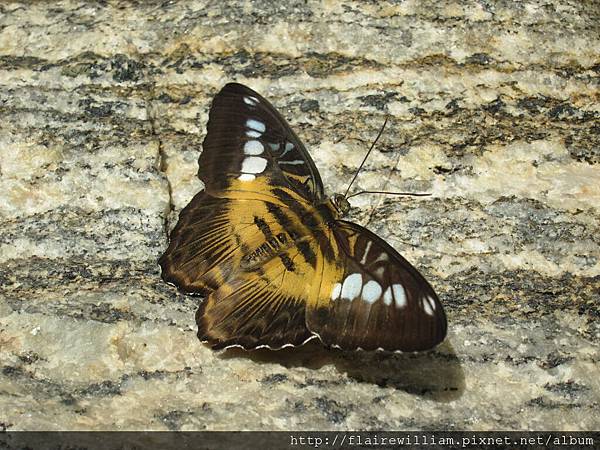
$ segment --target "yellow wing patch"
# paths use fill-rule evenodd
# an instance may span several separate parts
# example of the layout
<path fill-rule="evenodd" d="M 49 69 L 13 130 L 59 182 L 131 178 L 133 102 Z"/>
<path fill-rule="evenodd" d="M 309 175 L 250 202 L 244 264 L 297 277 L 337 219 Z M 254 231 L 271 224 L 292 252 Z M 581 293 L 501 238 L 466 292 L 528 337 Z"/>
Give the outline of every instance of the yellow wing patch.
<path fill-rule="evenodd" d="M 313 336 L 306 327 L 306 300 L 310 294 L 310 284 L 305 281 L 314 275 L 314 270 L 305 264 L 300 264 L 301 255 L 296 247 L 290 247 L 277 256 L 248 271 L 239 271 L 237 275 L 208 296 L 197 312 L 198 336 L 202 341 L 210 343 L 215 349 L 233 345 L 249 348 L 264 346 L 272 348 L 302 344 Z M 293 270 L 281 261 L 281 256 L 288 258 L 294 265 Z"/>
<path fill-rule="evenodd" d="M 263 188 L 260 200 L 246 191 L 237 192 L 233 184 L 231 189 L 219 193 L 227 197 L 214 197 L 204 192 L 199 193 L 181 213 L 179 222 L 172 233 L 170 245 L 160 261 L 165 279 L 187 292 L 209 294 L 197 312 L 198 336 L 218 349 L 232 344 L 251 349 L 261 345 L 276 348 L 288 345 L 299 345 L 314 335 L 306 328 L 305 311 L 309 303 L 316 304 L 319 294 L 319 283 L 312 282 L 321 278 L 325 265 L 324 258 L 309 226 L 303 222 L 302 214 L 292 211 L 278 196 Z M 289 191 L 290 197 L 309 212 L 312 207 L 303 203 L 301 198 Z"/>

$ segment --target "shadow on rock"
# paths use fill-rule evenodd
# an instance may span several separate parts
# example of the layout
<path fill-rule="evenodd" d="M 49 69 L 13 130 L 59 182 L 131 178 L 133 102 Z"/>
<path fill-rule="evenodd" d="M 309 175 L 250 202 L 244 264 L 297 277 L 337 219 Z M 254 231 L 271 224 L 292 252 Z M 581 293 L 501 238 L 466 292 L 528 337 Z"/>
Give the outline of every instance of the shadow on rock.
<path fill-rule="evenodd" d="M 340 373 L 346 373 L 348 377 L 359 382 L 373 384 L 383 387 L 392 387 L 409 393 L 426 397 L 439 402 L 448 402 L 459 398 L 465 390 L 465 377 L 459 360 L 451 344 L 446 341 L 434 350 L 429 352 L 400 354 L 384 352 L 344 351 L 325 348 L 315 340 L 302 346 L 277 350 L 262 349 L 251 351 L 234 348 L 223 351 L 219 356 L 224 359 L 239 358 L 249 359 L 257 363 L 279 364 L 287 368 L 300 367 L 316 370 L 327 365 L 333 365 Z"/>

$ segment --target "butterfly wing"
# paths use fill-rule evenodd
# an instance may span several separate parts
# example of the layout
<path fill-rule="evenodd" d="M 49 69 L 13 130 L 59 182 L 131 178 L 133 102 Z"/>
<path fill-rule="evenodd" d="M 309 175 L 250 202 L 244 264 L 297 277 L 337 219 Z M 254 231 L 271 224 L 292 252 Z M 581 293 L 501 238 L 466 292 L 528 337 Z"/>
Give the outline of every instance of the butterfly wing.
<path fill-rule="evenodd" d="M 321 178 L 309 154 L 285 120 L 269 102 L 253 90 L 236 83 L 229 83 L 215 96 L 210 110 L 206 137 L 203 144 L 203 151 L 199 159 L 199 177 L 205 184 L 206 191 L 217 196 L 239 196 L 239 191 L 250 191 L 263 197 L 268 193 L 264 185 L 287 187 L 294 190 L 310 203 L 318 203 L 324 196 Z"/>
<path fill-rule="evenodd" d="M 356 224 L 339 220 L 333 227 L 329 238 L 335 241 L 336 254 L 334 258 L 326 260 L 322 272 L 319 294 L 316 302 L 310 302 L 307 314 L 307 327 L 325 343 L 347 349 L 375 350 L 379 348 L 391 351 L 418 351 L 432 348 L 443 340 L 446 334 L 446 317 L 442 306 L 432 287 L 417 270 L 386 242 L 368 230 Z"/>
<path fill-rule="evenodd" d="M 314 288 L 308 280 L 314 279 L 315 273 L 314 268 L 305 260 L 297 243 L 290 241 L 281 245 L 277 254 L 260 257 L 260 263 L 250 265 L 237 273 L 209 295 L 199 308 L 196 317 L 198 328 L 198 336 L 202 342 L 209 343 L 215 350 L 231 346 L 238 346 L 248 349 L 260 347 L 278 348 L 300 345 L 315 336 L 306 328 L 306 308 L 309 297 L 314 296 Z M 278 226 L 274 223 L 270 225 L 276 236 L 289 236 L 284 230 L 277 230 Z M 286 238 L 279 239 L 285 242 Z"/>
<path fill-rule="evenodd" d="M 208 131 L 199 163 L 199 175 L 206 187 L 180 212 L 179 221 L 171 233 L 169 246 L 159 261 L 164 279 L 187 293 L 208 295 L 197 314 L 200 338 L 218 348 L 230 345 L 240 345 L 246 348 L 265 346 L 273 348 L 300 344 L 313 336 L 306 328 L 307 281 L 314 278 L 314 251 L 309 248 L 308 230 L 313 223 L 310 212 L 323 196 L 322 182 L 310 156 L 280 114 L 259 94 L 239 84 L 227 84 L 215 97 L 209 115 Z"/>
<path fill-rule="evenodd" d="M 258 199 L 213 198 L 202 190 L 180 214 L 180 218 L 171 235 L 170 245 L 160 260 L 163 278 L 188 293 L 209 294 L 200 306 L 196 317 L 199 328 L 198 335 L 203 342 L 208 342 L 216 349 L 236 345 L 249 349 L 261 346 L 279 348 L 289 345 L 298 345 L 315 336 L 306 328 L 306 309 L 310 299 L 317 298 L 319 285 L 311 281 L 317 279 L 318 256 L 322 255 L 314 239 L 314 225 L 320 223 L 323 230 L 325 226 L 312 206 L 301 202 L 301 197 L 293 192 L 286 194 L 282 190 L 278 195 L 282 200 L 277 204 Z"/>

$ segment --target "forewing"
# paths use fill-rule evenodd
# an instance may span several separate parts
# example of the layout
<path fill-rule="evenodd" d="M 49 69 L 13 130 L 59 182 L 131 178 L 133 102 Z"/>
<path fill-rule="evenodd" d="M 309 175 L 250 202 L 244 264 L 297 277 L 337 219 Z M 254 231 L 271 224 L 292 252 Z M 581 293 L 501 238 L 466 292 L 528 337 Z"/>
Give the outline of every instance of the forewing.
<path fill-rule="evenodd" d="M 252 182 L 258 179 L 265 179 L 271 185 L 291 188 L 311 203 L 318 203 L 323 197 L 323 186 L 318 172 L 309 154 L 285 120 L 269 102 L 257 93 L 245 86 L 235 83 L 229 83 L 215 96 L 210 110 L 206 137 L 203 144 L 203 151 L 199 159 L 199 177 L 204 182 L 207 192 L 220 196 L 232 195 L 228 192 L 249 191 L 263 195 L 260 185 Z"/>
<path fill-rule="evenodd" d="M 309 330 L 317 334 L 324 343 L 347 349 L 361 348 L 365 350 L 418 351 L 430 349 L 442 341 L 446 334 L 446 317 L 439 299 L 430 285 L 414 267 L 387 243 L 363 227 L 347 221 L 337 221 L 330 235 L 337 249 L 336 258 L 325 262 L 322 272 L 318 301 L 311 303 L 307 315 L 307 325 Z"/>

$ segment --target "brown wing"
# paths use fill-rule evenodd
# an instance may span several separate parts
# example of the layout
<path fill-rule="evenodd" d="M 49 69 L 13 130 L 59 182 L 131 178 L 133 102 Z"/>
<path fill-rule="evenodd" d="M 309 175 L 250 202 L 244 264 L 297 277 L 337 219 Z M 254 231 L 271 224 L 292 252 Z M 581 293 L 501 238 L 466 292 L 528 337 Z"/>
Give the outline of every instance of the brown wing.
<path fill-rule="evenodd" d="M 163 279 L 189 294 L 207 294 L 221 285 L 239 265 L 246 245 L 251 245 L 259 240 L 259 236 L 244 223 L 229 220 L 234 213 L 235 205 L 230 199 L 213 197 L 201 190 L 180 213 L 177 225 L 171 232 L 169 246 L 159 260 Z M 243 243 L 242 239 L 246 240 L 247 244 Z"/>
<path fill-rule="evenodd" d="M 206 137 L 203 143 L 203 151 L 199 159 L 199 178 L 204 181 L 207 192 L 217 196 L 236 196 L 239 190 L 246 191 L 250 190 L 260 195 L 265 195 L 264 191 L 258 190 L 262 187 L 249 182 L 260 177 L 268 180 L 270 185 L 289 188 L 298 193 L 309 203 L 319 203 L 323 197 L 323 186 L 318 172 L 309 154 L 285 120 L 269 102 L 250 88 L 236 83 L 229 83 L 215 96 L 210 110 Z"/>
<path fill-rule="evenodd" d="M 446 334 L 446 318 L 441 304 L 433 289 L 420 273 L 387 243 L 363 227 L 347 221 L 337 221 L 329 237 L 337 249 L 334 259 L 326 260 L 323 268 L 317 301 L 308 303 L 307 324 L 309 330 L 317 334 L 324 343 L 346 349 L 361 348 L 365 350 L 382 349 L 392 351 L 418 351 L 432 348 L 443 340 Z"/>
<path fill-rule="evenodd" d="M 313 335 L 306 328 L 305 312 L 310 290 L 306 288 L 314 278 L 315 251 L 310 249 L 310 224 L 303 224 L 315 211 L 314 205 L 323 199 L 323 187 L 317 169 L 305 148 L 280 114 L 261 96 L 245 86 L 233 83 L 225 86 L 215 97 L 210 111 L 207 132 L 199 162 L 199 177 L 205 182 L 205 191 L 198 194 L 180 214 L 179 221 L 171 234 L 169 246 L 160 260 L 163 278 L 188 293 L 209 294 L 197 313 L 200 338 L 218 348 L 234 344 L 250 348 L 265 345 L 273 348 L 300 344 Z"/>

